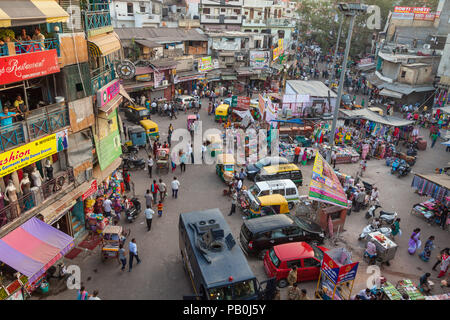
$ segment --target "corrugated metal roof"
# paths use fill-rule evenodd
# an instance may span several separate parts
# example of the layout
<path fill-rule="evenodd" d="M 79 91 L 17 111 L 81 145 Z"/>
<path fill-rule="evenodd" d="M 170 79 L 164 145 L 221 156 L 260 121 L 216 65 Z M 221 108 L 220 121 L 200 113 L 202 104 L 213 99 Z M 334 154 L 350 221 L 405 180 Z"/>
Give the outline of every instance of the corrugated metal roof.
<path fill-rule="evenodd" d="M 155 42 L 166 42 L 170 41 L 174 42 L 191 41 L 208 41 L 207 36 L 199 29 L 171 28 L 152 28 L 120 28 L 114 29 L 118 35 L 121 40 L 136 39 L 147 40 L 151 40 Z"/>
<path fill-rule="evenodd" d="M 301 94 L 308 95 L 315 97 L 328 97 L 328 93 L 330 90 L 330 98 L 334 98 L 338 96 L 321 81 L 316 81 L 308 80 L 310 81 L 294 80 L 288 80 L 287 82 L 297 94 Z"/>
<path fill-rule="evenodd" d="M 149 40 L 135 40 L 135 42 L 144 46 L 150 48 L 162 47 L 163 45 L 153 41 Z"/>
<path fill-rule="evenodd" d="M 365 108 L 357 110 L 353 110 L 339 109 L 339 111 L 346 116 L 352 118 L 361 118 L 378 123 L 386 125 L 398 127 L 405 126 L 409 125 L 414 123 L 414 121 L 406 120 L 401 118 L 390 116 L 382 116 L 376 113 Z"/>
<path fill-rule="evenodd" d="M 427 38 L 431 35 L 437 34 L 437 28 L 429 27 L 418 27 L 400 26 L 395 28 L 395 34 L 397 38 L 397 44 L 405 44 L 412 45 L 414 39 L 417 39 L 417 48 L 427 42 Z"/>

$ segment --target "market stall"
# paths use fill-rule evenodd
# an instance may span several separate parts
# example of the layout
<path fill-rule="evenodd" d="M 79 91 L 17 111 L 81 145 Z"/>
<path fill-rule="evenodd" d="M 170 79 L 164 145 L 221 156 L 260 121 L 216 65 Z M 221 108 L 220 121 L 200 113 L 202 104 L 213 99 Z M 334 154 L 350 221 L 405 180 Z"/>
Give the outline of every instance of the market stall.
<path fill-rule="evenodd" d="M 443 293 L 445 294 L 441 294 L 430 296 L 425 296 L 425 300 L 450 300 L 450 293 Z"/>
<path fill-rule="evenodd" d="M 315 295 L 318 299 L 325 300 L 349 300 L 351 295 L 359 263 L 357 262 L 352 262 L 351 253 L 344 248 L 335 248 L 324 253 Z"/>
<path fill-rule="evenodd" d="M 335 146 L 334 149 L 336 153 L 336 164 L 341 164 L 354 163 L 358 162 L 358 161 L 360 157 L 359 153 L 352 147 L 348 146 Z M 330 147 L 331 146 L 322 144 L 319 148 L 321 148 L 319 150 L 323 157 L 327 158 L 326 157 L 329 149 L 330 151 Z"/>
<path fill-rule="evenodd" d="M 382 285 L 381 289 L 383 293 L 382 298 L 384 300 L 402 300 L 402 294 L 396 289 L 394 285 L 389 282 L 387 282 Z"/>
<path fill-rule="evenodd" d="M 0 283 L 0 299 L 6 299 L 12 295 L 17 293 L 20 288 L 29 293 L 42 286 L 46 290 L 48 290 L 48 285 L 45 281 L 45 277 L 46 271 L 74 247 L 74 239 L 63 232 L 56 229 L 35 217 L 33 217 L 17 228 L 0 239 L 0 260 L 2 263 L 2 281 L 5 279 L 10 279 L 13 282 L 5 287 Z M 12 273 L 11 277 L 9 278 L 6 273 Z M 4 268 L 6 264 L 9 268 Z"/>
<path fill-rule="evenodd" d="M 377 251 L 377 260 L 382 263 L 384 262 L 388 264 L 390 260 L 394 259 L 398 246 L 395 242 L 386 237 L 380 232 L 376 230 L 376 232 L 369 233 L 366 239 L 366 242 L 371 242 L 375 244 Z"/>
<path fill-rule="evenodd" d="M 446 174 L 422 174 L 416 173 L 412 181 L 411 186 L 415 189 L 419 195 L 426 195 L 431 197 L 442 202 L 444 201 L 446 197 L 450 196 L 449 189 L 450 191 L 450 176 Z"/>
<path fill-rule="evenodd" d="M 422 217 L 427 220 L 427 222 L 431 224 L 434 223 L 440 224 L 441 223 L 439 215 L 436 214 L 438 204 L 436 200 L 432 198 L 423 202 L 415 204 L 413 206 L 410 213 L 414 215 Z M 443 203 L 448 209 L 449 198 L 448 196 L 444 199 Z M 450 220 L 448 216 L 446 224 L 450 224 Z"/>
<path fill-rule="evenodd" d="M 407 279 L 404 279 L 397 282 L 396 288 L 400 294 L 404 295 L 405 293 L 409 298 L 411 300 L 424 300 L 425 298 L 417 287 L 411 280 Z"/>

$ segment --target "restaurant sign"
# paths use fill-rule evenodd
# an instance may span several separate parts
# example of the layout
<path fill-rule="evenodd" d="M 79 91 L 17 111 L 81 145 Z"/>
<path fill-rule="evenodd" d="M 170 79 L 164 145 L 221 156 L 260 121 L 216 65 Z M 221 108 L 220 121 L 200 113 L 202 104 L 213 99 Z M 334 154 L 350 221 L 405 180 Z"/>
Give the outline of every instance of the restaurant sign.
<path fill-rule="evenodd" d="M 119 79 L 117 79 L 110 82 L 101 88 L 97 91 L 97 104 L 99 108 L 103 107 L 105 105 L 113 99 L 119 94 L 120 90 L 120 83 Z"/>
<path fill-rule="evenodd" d="M 60 71 L 56 49 L 49 50 L 11 56 L 0 57 L 0 85 L 22 81 L 55 73 Z"/>

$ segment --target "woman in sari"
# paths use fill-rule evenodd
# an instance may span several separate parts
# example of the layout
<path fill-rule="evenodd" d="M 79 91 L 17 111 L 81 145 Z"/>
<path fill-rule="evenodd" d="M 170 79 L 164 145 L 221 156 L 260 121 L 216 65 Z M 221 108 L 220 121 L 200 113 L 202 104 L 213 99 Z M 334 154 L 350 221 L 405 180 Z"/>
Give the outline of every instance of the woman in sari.
<path fill-rule="evenodd" d="M 308 152 L 307 148 L 305 148 L 302 156 L 302 165 L 305 166 L 306 166 L 307 162 L 307 150 Z"/>
<path fill-rule="evenodd" d="M 415 254 L 416 250 L 421 247 L 420 234 L 420 228 L 415 228 L 417 229 L 414 229 L 412 234 L 408 243 L 408 251 L 411 255 Z"/>
<path fill-rule="evenodd" d="M 430 258 L 431 254 L 431 252 L 434 246 L 433 242 L 435 238 L 434 236 L 430 236 L 428 240 L 426 241 L 423 252 L 419 254 L 419 256 L 423 261 L 428 262 Z"/>
<path fill-rule="evenodd" d="M 399 223 L 401 222 L 400 218 L 397 218 L 393 224 L 393 225 L 392 229 L 391 234 L 393 238 L 397 235 L 401 236 L 401 232 Z"/>

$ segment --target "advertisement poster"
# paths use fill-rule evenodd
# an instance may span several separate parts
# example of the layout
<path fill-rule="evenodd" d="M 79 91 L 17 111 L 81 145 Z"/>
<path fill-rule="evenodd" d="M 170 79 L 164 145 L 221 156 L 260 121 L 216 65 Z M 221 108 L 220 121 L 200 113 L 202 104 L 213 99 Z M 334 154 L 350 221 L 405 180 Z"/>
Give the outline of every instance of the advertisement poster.
<path fill-rule="evenodd" d="M 265 107 L 265 100 L 264 98 L 260 93 L 258 97 L 258 103 L 261 116 L 262 115 L 264 115 Z"/>
<path fill-rule="evenodd" d="M 101 170 L 105 170 L 110 164 L 122 154 L 122 151 L 120 139 L 120 134 L 118 129 L 117 118 L 117 109 L 108 116 L 108 119 L 112 121 L 111 125 L 108 124 L 106 120 L 103 121 L 103 125 L 100 126 L 100 133 L 99 135 L 100 139 L 95 138 L 95 142 L 98 160 L 100 165 Z"/>
<path fill-rule="evenodd" d="M 309 199 L 327 203 L 341 207 L 348 208 L 347 198 L 342 186 L 333 169 L 323 158 L 319 153 L 317 153 L 315 159 L 313 167 L 312 178 L 309 187 L 309 192 L 308 197 Z"/>
<path fill-rule="evenodd" d="M 103 107 L 105 105 L 113 99 L 119 94 L 120 90 L 120 83 L 119 79 L 117 79 L 112 81 L 98 90 L 97 95 L 97 103 L 99 108 Z"/>
<path fill-rule="evenodd" d="M 34 52 L 12 56 L 0 57 L 0 85 L 21 81 L 56 73 L 60 71 L 56 49 L 52 49 L 50 50 Z"/>
<path fill-rule="evenodd" d="M 67 129 L 45 137 L 0 154 L 0 178 L 47 157 L 68 148 L 68 135 Z"/>
<path fill-rule="evenodd" d="M 270 52 L 268 51 L 250 51 L 249 57 L 250 63 L 250 67 L 254 69 L 260 69 L 269 68 L 270 64 Z"/>
<path fill-rule="evenodd" d="M 237 96 L 237 107 L 248 109 L 250 106 L 250 97 L 243 96 L 239 96 L 238 98 Z"/>
<path fill-rule="evenodd" d="M 276 120 L 277 118 L 277 114 L 275 106 L 270 99 L 267 99 L 265 102 L 265 106 L 266 114 L 265 119 L 267 123 L 270 123 L 271 120 Z"/>
<path fill-rule="evenodd" d="M 97 180 L 94 179 L 91 184 L 91 185 L 87 191 L 82 195 L 82 201 L 83 201 L 89 197 L 97 192 Z"/>
<path fill-rule="evenodd" d="M 324 254 L 321 269 L 334 284 L 336 284 L 338 280 L 339 272 L 339 265 L 335 264 L 335 263 L 325 252 Z"/>
<path fill-rule="evenodd" d="M 164 79 L 165 81 L 165 76 L 164 72 L 155 72 L 154 75 L 154 88 L 157 88 L 162 86 L 162 83 Z"/>
<path fill-rule="evenodd" d="M 213 66 L 211 56 L 207 56 L 209 57 L 203 57 L 198 60 L 198 71 L 201 72 L 209 71 L 213 69 Z"/>

